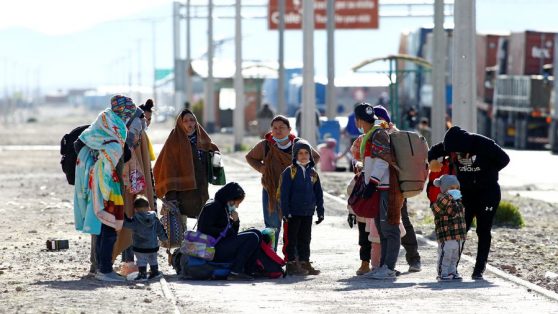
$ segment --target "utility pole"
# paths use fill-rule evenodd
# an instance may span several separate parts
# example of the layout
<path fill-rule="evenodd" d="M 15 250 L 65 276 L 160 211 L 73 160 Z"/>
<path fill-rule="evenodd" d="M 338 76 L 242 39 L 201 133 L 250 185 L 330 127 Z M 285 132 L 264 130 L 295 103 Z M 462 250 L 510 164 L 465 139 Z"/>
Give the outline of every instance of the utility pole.
<path fill-rule="evenodd" d="M 234 83 L 236 99 L 236 104 L 233 113 L 234 139 L 234 151 L 240 151 L 243 137 L 244 135 L 244 85 L 242 73 L 242 28 L 241 5 L 241 0 L 236 0 L 235 9 L 236 14 L 235 25 L 235 60 L 236 70 L 234 79 Z"/>
<path fill-rule="evenodd" d="M 278 30 L 279 34 L 278 61 L 279 65 L 278 66 L 278 103 L 277 114 L 286 114 L 285 105 L 285 78 L 284 55 L 284 43 L 285 21 L 285 9 L 286 11 L 285 2 L 287 0 L 278 0 L 279 4 L 279 21 Z"/>
<path fill-rule="evenodd" d="M 185 74 L 186 94 L 186 101 L 193 107 L 193 94 L 192 77 L 190 72 L 191 64 L 191 17 L 190 10 L 191 6 L 190 4 L 190 0 L 187 0 L 186 3 L 186 70 Z"/>
<path fill-rule="evenodd" d="M 157 95 L 156 74 L 156 21 L 152 19 L 151 23 L 152 37 L 152 63 L 153 71 L 152 73 L 153 77 L 152 90 L 153 95 L 152 98 L 154 103 L 157 104 Z"/>
<path fill-rule="evenodd" d="M 208 49 L 207 53 L 208 71 L 206 86 L 206 99 L 204 109 L 204 114 L 205 128 L 209 134 L 215 132 L 215 122 L 214 93 L 213 70 L 213 4 L 213 0 L 208 0 Z"/>
<path fill-rule="evenodd" d="M 327 96 L 326 100 L 327 116 L 328 120 L 333 120 L 335 116 L 336 101 L 335 88 L 335 62 L 334 56 L 335 48 L 334 44 L 335 22 L 335 0 L 327 0 L 327 72 L 328 82 L 326 96 Z"/>
<path fill-rule="evenodd" d="M 549 131 L 549 136 L 551 148 L 551 152 L 554 154 L 558 154 L 558 67 L 554 65 L 553 69 L 554 85 L 554 108 L 553 113 L 552 120 Z M 555 35 L 554 42 L 554 59 L 556 65 L 558 58 L 558 35 Z"/>
<path fill-rule="evenodd" d="M 445 136 L 446 102 L 446 96 L 445 92 L 446 86 L 446 34 L 444 28 L 444 0 L 434 0 L 434 19 L 433 42 L 432 84 L 433 88 L 433 92 L 431 116 L 431 125 L 432 133 L 431 144 L 441 142 Z"/>
<path fill-rule="evenodd" d="M 314 38 L 313 34 L 314 30 L 314 0 L 305 0 L 303 3 L 303 21 L 302 25 L 303 29 L 303 92 L 301 114 L 301 124 L 302 136 L 313 146 L 317 145 L 316 140 L 315 93 L 314 72 Z"/>
<path fill-rule="evenodd" d="M 138 61 L 137 59 L 138 64 L 137 83 L 136 99 L 136 103 L 140 103 L 142 102 L 141 95 L 141 84 L 142 86 L 141 77 L 141 70 L 142 72 L 141 65 L 141 39 L 137 39 L 137 55 Z"/>
<path fill-rule="evenodd" d="M 175 110 L 180 111 L 183 106 L 185 97 L 184 92 L 184 77 L 185 73 L 184 64 L 183 60 L 181 59 L 180 48 L 180 12 L 181 4 L 178 2 L 173 2 L 173 43 L 174 65 L 174 100 Z"/>
<path fill-rule="evenodd" d="M 453 107 L 452 118 L 453 125 L 456 125 L 468 131 L 473 132 L 477 132 L 476 109 L 476 45 L 475 41 L 476 33 L 476 0 L 455 0 L 454 18 L 455 22 L 454 32 L 453 73 L 452 71 L 453 83 L 453 98 L 452 103 Z"/>

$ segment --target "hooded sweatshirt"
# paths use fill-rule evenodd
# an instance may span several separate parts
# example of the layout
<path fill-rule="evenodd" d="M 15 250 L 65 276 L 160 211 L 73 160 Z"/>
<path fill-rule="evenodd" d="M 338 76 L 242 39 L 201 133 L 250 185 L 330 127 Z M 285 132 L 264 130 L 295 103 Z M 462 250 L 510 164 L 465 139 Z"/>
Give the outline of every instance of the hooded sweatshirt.
<path fill-rule="evenodd" d="M 164 229 L 155 212 L 151 211 L 143 212 L 137 211 L 131 219 L 125 219 L 123 226 L 133 231 L 133 251 L 141 253 L 153 253 L 158 251 L 159 247 L 157 239 L 158 238 L 162 241 L 167 240 L 168 238 Z"/>
<path fill-rule="evenodd" d="M 503 149 L 492 140 L 484 136 L 466 131 L 455 125 L 447 131 L 443 142 L 435 145 L 430 149 L 428 156 L 429 161 L 444 156 L 451 155 L 451 160 L 456 167 L 458 180 L 461 184 L 463 189 L 482 188 L 493 187 L 498 186 L 499 172 L 509 163 L 510 159 Z"/>
<path fill-rule="evenodd" d="M 232 220 L 228 211 L 227 203 L 230 201 L 243 198 L 245 193 L 241 186 L 235 182 L 229 182 L 219 190 L 216 193 L 214 199 L 208 201 L 203 208 L 198 219 L 198 223 L 197 230 L 212 237 L 217 238 L 226 230 L 226 234 L 224 234 L 224 238 L 237 235 L 238 234 L 239 226 L 239 220 L 235 221 Z"/>
<path fill-rule="evenodd" d="M 282 214 L 284 217 L 293 216 L 312 216 L 316 210 L 319 217 L 324 217 L 323 197 L 323 193 L 318 175 L 314 168 L 315 163 L 311 152 L 309 164 L 303 165 L 297 163 L 297 154 L 302 149 L 312 152 L 310 144 L 304 140 L 300 139 L 294 143 L 292 165 L 286 168 L 281 175 L 278 192 L 278 197 Z"/>

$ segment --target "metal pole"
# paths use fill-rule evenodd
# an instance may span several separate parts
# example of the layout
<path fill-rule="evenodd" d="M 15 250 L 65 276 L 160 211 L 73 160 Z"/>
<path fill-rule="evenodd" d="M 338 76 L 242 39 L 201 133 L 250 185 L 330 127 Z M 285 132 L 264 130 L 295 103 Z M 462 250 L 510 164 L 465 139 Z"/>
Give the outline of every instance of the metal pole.
<path fill-rule="evenodd" d="M 152 20 L 151 24 L 152 32 L 152 62 L 153 70 L 152 74 L 153 76 L 152 91 L 153 95 L 152 98 L 154 103 L 157 104 L 157 96 L 156 75 L 156 21 Z"/>
<path fill-rule="evenodd" d="M 454 34 L 454 60 L 452 76 L 453 78 L 453 115 L 452 119 L 453 123 L 470 132 L 477 132 L 476 109 L 476 44 L 475 42 L 476 30 L 475 12 L 476 0 L 456 0 L 454 12 L 455 25 Z"/>
<path fill-rule="evenodd" d="M 432 87 L 433 85 L 433 92 L 431 112 L 431 127 L 432 133 L 431 144 L 437 143 L 443 140 L 445 132 L 446 100 L 445 90 L 446 86 L 446 45 L 444 25 L 444 0 L 435 0 L 434 5 L 434 19 L 433 42 Z"/>
<path fill-rule="evenodd" d="M 551 152 L 554 154 L 558 154 L 558 67 L 554 65 L 553 69 L 554 85 L 554 112 L 552 118 L 552 122 L 549 131 L 549 136 L 551 147 Z M 554 60 L 558 60 L 558 35 L 555 35 L 554 42 Z"/>
<path fill-rule="evenodd" d="M 285 20 L 285 0 L 279 0 L 279 23 L 278 28 L 279 36 L 278 67 L 278 103 L 277 114 L 286 114 L 285 106 L 286 108 L 285 99 L 285 78 L 284 55 L 284 42 Z"/>
<path fill-rule="evenodd" d="M 213 133 L 215 128 L 215 121 L 214 117 L 215 113 L 214 102 L 214 93 L 213 70 L 213 4 L 213 0 L 208 0 L 208 50 L 207 55 L 208 69 L 208 73 L 206 85 L 206 103 L 204 107 L 204 113 L 205 127 L 208 133 Z"/>
<path fill-rule="evenodd" d="M 184 97 L 184 89 L 183 85 L 184 81 L 184 69 L 180 54 L 180 10 L 181 4 L 178 2 L 173 2 L 173 43 L 174 65 L 174 103 L 176 111 L 180 111 L 183 105 Z"/>
<path fill-rule="evenodd" d="M 314 21 L 314 0 L 305 0 L 303 3 L 303 73 L 303 91 L 301 117 L 301 123 L 302 137 L 306 139 L 312 146 L 316 145 L 315 96 L 314 69 L 314 47 L 313 43 Z"/>
<path fill-rule="evenodd" d="M 136 101 L 137 103 L 141 103 L 142 99 L 141 98 L 141 87 L 142 83 L 141 78 L 141 39 L 137 39 L 137 49 L 138 49 L 137 53 L 138 61 L 137 59 L 138 65 L 137 82 Z"/>
<path fill-rule="evenodd" d="M 190 0 L 187 0 L 186 3 L 186 71 L 185 75 L 186 93 L 186 101 L 193 107 L 193 92 L 192 79 L 190 71 L 191 65 L 191 31 Z"/>
<path fill-rule="evenodd" d="M 327 95 L 326 101 L 327 115 L 328 120 L 333 120 L 335 116 L 336 101 L 335 88 L 335 69 L 334 56 L 335 48 L 334 44 L 335 22 L 335 0 L 328 0 L 327 3 L 327 72 L 328 82 L 326 95 Z"/>
<path fill-rule="evenodd" d="M 236 71 L 234 81 L 236 100 L 235 110 L 233 111 L 234 141 L 234 151 L 241 151 L 242 139 L 244 135 L 244 86 L 242 72 L 242 33 L 241 0 L 236 0 L 235 13 L 236 11 L 235 28 L 235 59 Z"/>

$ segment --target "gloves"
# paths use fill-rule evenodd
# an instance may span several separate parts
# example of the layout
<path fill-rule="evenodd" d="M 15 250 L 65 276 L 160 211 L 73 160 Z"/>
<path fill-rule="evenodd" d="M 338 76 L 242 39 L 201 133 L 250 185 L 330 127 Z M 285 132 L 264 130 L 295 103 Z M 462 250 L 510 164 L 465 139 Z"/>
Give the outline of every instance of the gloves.
<path fill-rule="evenodd" d="M 352 214 L 348 214 L 347 221 L 349 225 L 350 228 L 353 228 L 353 225 L 356 225 L 357 221 L 356 220 L 356 215 Z"/>
<path fill-rule="evenodd" d="M 372 195 L 377 189 L 376 185 L 370 182 L 370 183 L 367 184 L 365 189 L 362 195 L 362 197 L 366 199 L 371 197 Z"/>
<path fill-rule="evenodd" d="M 316 224 L 317 225 L 321 223 L 324 219 L 324 217 L 323 216 L 319 216 L 317 221 L 315 222 Z"/>

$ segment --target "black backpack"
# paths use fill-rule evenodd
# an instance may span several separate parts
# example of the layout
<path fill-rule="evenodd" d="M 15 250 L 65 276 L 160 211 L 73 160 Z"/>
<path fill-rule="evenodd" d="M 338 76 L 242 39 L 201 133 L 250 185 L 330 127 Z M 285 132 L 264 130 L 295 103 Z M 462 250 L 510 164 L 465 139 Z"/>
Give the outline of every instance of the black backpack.
<path fill-rule="evenodd" d="M 62 137 L 60 145 L 61 163 L 62 170 L 65 174 L 68 182 L 71 186 L 75 184 L 75 170 L 77 158 L 77 154 L 74 148 L 74 143 L 78 138 L 83 131 L 89 127 L 89 125 L 84 125 L 73 129 L 70 133 L 66 134 Z"/>

